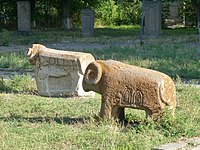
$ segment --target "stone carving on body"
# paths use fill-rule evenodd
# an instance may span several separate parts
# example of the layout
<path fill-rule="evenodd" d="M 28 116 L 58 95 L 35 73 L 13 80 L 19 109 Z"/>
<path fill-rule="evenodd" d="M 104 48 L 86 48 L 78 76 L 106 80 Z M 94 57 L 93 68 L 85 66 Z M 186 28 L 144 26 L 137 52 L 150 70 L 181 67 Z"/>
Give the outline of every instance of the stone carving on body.
<path fill-rule="evenodd" d="M 100 113 L 100 117 L 104 119 L 108 119 L 113 118 L 121 120 L 121 121 L 125 119 L 125 114 L 124 109 L 125 107 L 138 109 L 145 110 L 147 116 L 149 116 L 156 120 L 163 116 L 165 110 L 165 106 L 169 106 L 172 111 L 172 116 L 174 116 L 175 111 L 176 107 L 175 92 L 175 88 L 173 80 L 167 75 L 157 71 L 152 70 L 130 65 L 122 63 L 117 61 L 111 60 L 105 61 L 99 60 L 93 62 L 89 64 L 85 72 L 83 82 L 83 89 L 86 91 L 94 91 L 102 95 L 102 100 Z"/>

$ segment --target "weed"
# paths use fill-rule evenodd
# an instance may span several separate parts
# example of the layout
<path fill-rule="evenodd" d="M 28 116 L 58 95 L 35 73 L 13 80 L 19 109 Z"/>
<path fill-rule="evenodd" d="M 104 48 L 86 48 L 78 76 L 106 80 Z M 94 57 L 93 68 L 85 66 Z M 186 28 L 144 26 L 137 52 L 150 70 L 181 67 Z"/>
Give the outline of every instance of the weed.
<path fill-rule="evenodd" d="M 4 82 L 3 77 L 0 77 L 0 91 L 4 91 L 6 88 L 4 84 Z"/>
<path fill-rule="evenodd" d="M 4 29 L 0 32 L 0 38 L 1 36 L 0 42 L 0 46 L 8 46 L 9 45 L 10 35 L 9 31 Z"/>
<path fill-rule="evenodd" d="M 2 92 L 6 92 L 23 93 L 35 93 L 36 91 L 36 84 L 35 82 L 30 75 L 16 75 L 11 78 L 12 79 L 7 80 L 3 80 L 3 78 L 0 84 L 0 91 Z"/>
<path fill-rule="evenodd" d="M 1 53 L 0 58 L 0 67 L 3 68 L 18 68 L 16 69 L 23 68 L 32 68 L 32 67 L 28 61 L 28 60 L 25 56 L 24 52 L 20 51 L 22 52 L 15 52 L 5 53 Z"/>

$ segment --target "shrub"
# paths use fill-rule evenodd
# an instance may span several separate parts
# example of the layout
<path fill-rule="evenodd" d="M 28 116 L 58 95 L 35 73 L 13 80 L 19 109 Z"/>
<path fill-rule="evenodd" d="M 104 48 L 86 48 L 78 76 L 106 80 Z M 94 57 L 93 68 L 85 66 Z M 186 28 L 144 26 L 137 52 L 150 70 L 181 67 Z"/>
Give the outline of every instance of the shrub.
<path fill-rule="evenodd" d="M 8 46 L 9 44 L 9 32 L 10 31 L 3 29 L 1 33 L 0 34 L 1 37 L 0 42 L 0 46 Z"/>
<path fill-rule="evenodd" d="M 11 53 L 1 53 L 0 60 L 0 67 L 3 68 L 30 68 L 32 67 L 28 61 L 28 60 L 25 56 L 24 52 L 13 52 Z"/>
<path fill-rule="evenodd" d="M 137 25 L 140 23 L 141 7 L 141 3 L 140 1 L 128 2 L 118 3 L 114 0 L 110 0 L 106 1 L 105 0 L 100 2 L 98 6 L 95 10 L 96 14 L 96 24 L 99 25 L 131 25 L 129 24 Z"/>
<path fill-rule="evenodd" d="M 12 79 L 4 80 L 1 78 L 0 85 L 0 92 L 6 92 L 23 93 L 35 93 L 36 89 L 36 84 L 35 82 L 30 75 L 16 75 L 12 77 L 10 78 Z"/>

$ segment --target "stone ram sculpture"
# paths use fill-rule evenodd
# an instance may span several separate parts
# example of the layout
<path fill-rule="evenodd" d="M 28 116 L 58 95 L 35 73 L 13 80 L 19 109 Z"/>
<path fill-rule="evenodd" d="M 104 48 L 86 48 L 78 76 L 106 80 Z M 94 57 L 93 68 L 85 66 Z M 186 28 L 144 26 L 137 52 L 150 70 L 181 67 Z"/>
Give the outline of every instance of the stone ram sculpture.
<path fill-rule="evenodd" d="M 113 118 L 118 119 L 121 121 L 125 119 L 125 114 L 124 109 L 125 107 L 138 109 L 145 110 L 147 117 L 149 116 L 156 120 L 162 117 L 165 111 L 165 106 L 169 106 L 168 108 L 172 110 L 172 116 L 174 117 L 176 107 L 175 92 L 175 87 L 174 83 L 170 77 L 160 72 L 152 70 L 130 65 L 122 63 L 117 61 L 111 60 L 105 61 L 100 60 L 90 63 L 87 68 L 84 75 L 83 84 L 83 89 L 86 91 L 93 91 L 98 93 L 102 95 L 102 100 L 100 112 L 100 117 L 104 119 L 108 119 Z"/>

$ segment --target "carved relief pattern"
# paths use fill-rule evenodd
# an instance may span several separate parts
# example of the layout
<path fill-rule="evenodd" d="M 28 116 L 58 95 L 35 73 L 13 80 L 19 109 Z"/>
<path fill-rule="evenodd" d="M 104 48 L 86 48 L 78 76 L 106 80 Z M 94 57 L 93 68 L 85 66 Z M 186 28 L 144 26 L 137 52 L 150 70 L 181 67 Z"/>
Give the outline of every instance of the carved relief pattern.
<path fill-rule="evenodd" d="M 123 90 L 120 94 L 119 92 L 116 96 L 116 104 L 120 106 L 141 106 L 143 105 L 143 101 L 144 101 L 142 92 L 138 90 L 134 91 L 129 89 L 127 89 Z"/>
<path fill-rule="evenodd" d="M 62 59 L 58 58 L 44 57 L 40 56 L 40 62 L 43 66 L 47 66 L 47 64 L 50 68 L 52 65 L 56 65 L 57 67 L 59 66 L 63 68 L 63 67 L 66 68 L 67 68 L 68 72 L 73 71 L 79 70 L 78 69 L 78 65 L 76 60 L 70 59 L 72 60 L 68 59 Z"/>

